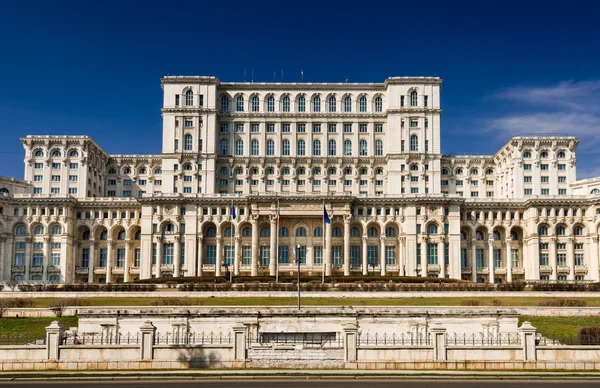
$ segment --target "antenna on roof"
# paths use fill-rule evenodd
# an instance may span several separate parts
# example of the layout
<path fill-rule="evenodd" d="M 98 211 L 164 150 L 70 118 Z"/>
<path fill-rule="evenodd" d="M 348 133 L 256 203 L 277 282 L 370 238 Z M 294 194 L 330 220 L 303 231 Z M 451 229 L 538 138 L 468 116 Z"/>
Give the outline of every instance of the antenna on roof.
<path fill-rule="evenodd" d="M 253 84 L 253 68 L 251 71 L 251 81 Z"/>
<path fill-rule="evenodd" d="M 345 83 L 348 83 L 349 79 L 348 81 L 348 76 L 346 76 L 345 81 Z"/>

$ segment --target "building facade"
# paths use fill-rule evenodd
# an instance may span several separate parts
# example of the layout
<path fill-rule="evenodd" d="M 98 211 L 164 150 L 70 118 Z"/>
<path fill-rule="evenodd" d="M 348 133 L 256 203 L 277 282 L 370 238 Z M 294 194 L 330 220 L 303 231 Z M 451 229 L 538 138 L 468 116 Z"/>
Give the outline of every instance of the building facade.
<path fill-rule="evenodd" d="M 600 206 L 600 179 L 576 180 L 576 150 L 579 140 L 571 136 L 513 137 L 494 155 L 442 155 L 440 140 L 440 77 L 392 77 L 381 83 L 358 84 L 266 83 L 221 83 L 216 77 L 163 77 L 162 152 L 158 155 L 109 155 L 88 136 L 28 136 L 21 139 L 25 150 L 25 181 L 0 180 L 0 280 L 69 282 L 127 282 L 138 278 L 223 275 L 228 274 L 269 275 L 294 273 L 298 263 L 306 274 L 349 275 L 358 274 L 448 277 L 483 282 L 509 282 L 519 280 L 596 281 L 600 279 L 598 237 Z M 323 208 L 332 222 L 323 223 Z"/>

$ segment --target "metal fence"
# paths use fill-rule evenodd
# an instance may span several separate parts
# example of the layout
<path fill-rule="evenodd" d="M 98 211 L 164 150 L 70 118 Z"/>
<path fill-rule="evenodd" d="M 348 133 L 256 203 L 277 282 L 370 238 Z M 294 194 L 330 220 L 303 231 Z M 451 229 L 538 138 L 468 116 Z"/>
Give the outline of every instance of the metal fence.
<path fill-rule="evenodd" d="M 521 343 L 520 335 L 517 333 L 500 333 L 492 335 L 483 335 L 482 333 L 472 334 L 460 334 L 454 333 L 446 336 L 446 345 L 453 345 L 476 346 L 491 346 L 514 345 L 520 345 Z"/>
<path fill-rule="evenodd" d="M 128 344 L 137 345 L 141 343 L 141 334 L 139 333 L 132 334 L 128 333 L 115 333 L 111 332 L 107 333 L 76 333 L 66 332 L 62 339 L 62 345 L 126 345 Z"/>
<path fill-rule="evenodd" d="M 385 334 L 373 333 L 358 333 L 358 345 L 372 345 L 395 346 L 397 345 L 402 346 L 415 346 L 432 345 L 432 339 L 430 333 L 424 334 L 402 333 L 398 334 L 394 333 L 390 334 L 384 333 Z"/>
<path fill-rule="evenodd" d="M 45 334 L 21 333 L 0 333 L 0 345 L 45 345 L 46 341 Z"/>
<path fill-rule="evenodd" d="M 188 333 L 167 332 L 163 333 L 156 333 L 154 341 L 154 345 L 197 345 L 220 344 L 232 344 L 234 339 L 231 332 L 225 333 L 221 332 L 215 333 L 217 332 L 210 332 Z"/>
<path fill-rule="evenodd" d="M 249 347 L 264 346 L 268 346 L 278 344 L 301 345 L 304 348 L 343 348 L 344 345 L 342 337 L 333 332 L 329 333 L 259 333 L 254 338 L 248 337 Z"/>
<path fill-rule="evenodd" d="M 551 339 L 539 334 L 536 337 L 536 345 L 541 346 L 570 346 L 574 345 L 589 346 L 600 346 L 600 335 L 582 335 L 560 336 Z"/>

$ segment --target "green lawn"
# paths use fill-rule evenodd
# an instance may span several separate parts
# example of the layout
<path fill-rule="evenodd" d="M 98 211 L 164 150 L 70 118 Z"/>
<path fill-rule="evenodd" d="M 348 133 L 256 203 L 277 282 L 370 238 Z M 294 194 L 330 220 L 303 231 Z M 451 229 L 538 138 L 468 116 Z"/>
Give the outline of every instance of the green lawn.
<path fill-rule="evenodd" d="M 7 344 L 18 344 L 20 335 L 27 335 L 28 338 L 33 339 L 41 339 L 45 338 L 45 329 L 53 321 L 58 320 L 66 330 L 67 329 L 78 325 L 78 317 L 62 317 L 60 318 L 50 317 L 48 318 L 0 318 L 0 343 Z M 30 341 L 20 341 L 26 343 Z"/>
<path fill-rule="evenodd" d="M 600 326 L 600 317 L 547 317 L 525 316 L 519 316 L 519 326 L 523 321 L 528 321 L 543 335 L 548 338 L 560 340 L 562 338 L 576 338 L 579 332 L 582 327 L 593 326 Z"/>

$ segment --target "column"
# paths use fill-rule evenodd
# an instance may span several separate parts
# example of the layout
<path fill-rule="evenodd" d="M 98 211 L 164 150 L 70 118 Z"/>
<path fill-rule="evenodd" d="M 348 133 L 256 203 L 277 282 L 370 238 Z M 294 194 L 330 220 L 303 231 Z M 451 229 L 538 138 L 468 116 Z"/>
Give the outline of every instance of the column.
<path fill-rule="evenodd" d="M 124 279 L 123 277 L 124 282 L 129 282 L 130 272 L 131 260 L 130 256 L 132 252 L 132 249 L 133 241 L 126 241 L 125 244 L 125 252 L 124 273 Z"/>
<path fill-rule="evenodd" d="M 160 279 L 161 275 L 161 270 L 163 251 L 163 242 L 161 237 L 157 235 L 156 240 L 157 238 L 156 249 L 156 258 L 155 277 Z"/>
<path fill-rule="evenodd" d="M 386 276 L 386 269 L 385 244 L 385 236 L 380 236 L 380 260 L 381 276 Z"/>
<path fill-rule="evenodd" d="M 222 253 L 223 248 L 222 245 L 222 239 L 220 234 L 219 233 L 216 237 L 216 250 L 215 271 L 215 276 L 221 276 Z"/>
<path fill-rule="evenodd" d="M 91 239 L 89 249 L 89 256 L 88 279 L 88 283 L 93 283 L 94 281 L 95 256 L 95 241 Z"/>
<path fill-rule="evenodd" d="M 557 280 L 557 265 L 556 244 L 557 240 L 554 236 L 550 239 L 549 246 L 549 263 L 548 263 L 552 269 L 551 275 L 550 278 L 552 280 Z M 537 260 L 539 264 L 539 254 Z M 532 260 L 536 260 L 535 256 Z"/>
<path fill-rule="evenodd" d="M 574 254 L 574 238 L 572 237 L 568 237 L 566 245 L 567 251 L 566 256 L 567 254 L 566 260 L 567 258 L 567 265 L 569 268 L 569 273 L 567 279 L 570 280 L 575 280 L 575 275 Z"/>
<path fill-rule="evenodd" d="M 246 327 L 241 323 L 236 323 L 232 328 L 234 335 L 234 352 L 233 350 L 234 358 L 234 363 L 239 362 L 242 368 L 246 359 L 246 355 L 247 333 Z"/>
<path fill-rule="evenodd" d="M 354 363 L 357 361 L 358 335 L 358 328 L 356 323 L 345 323 L 342 328 L 344 336 L 344 361 L 348 363 Z"/>
<path fill-rule="evenodd" d="M 241 257 L 240 246 L 241 238 L 239 234 L 234 237 L 235 238 L 234 253 L 234 276 L 238 276 L 239 274 L 239 270 Z"/>
<path fill-rule="evenodd" d="M 45 236 L 43 239 L 43 269 L 42 280 L 47 282 L 48 278 L 48 270 L 50 263 L 51 248 L 49 236 Z"/>
<path fill-rule="evenodd" d="M 446 273 L 445 258 L 445 245 L 444 241 L 440 241 L 439 243 L 438 241 L 438 262 L 440 265 L 440 270 L 439 277 L 441 278 L 445 278 Z"/>
<path fill-rule="evenodd" d="M 252 244 L 251 267 L 251 276 L 257 276 L 258 274 L 258 218 L 252 218 Z"/>
<path fill-rule="evenodd" d="M 343 268 L 344 276 L 350 276 L 350 216 L 344 216 L 344 238 L 343 261 Z"/>
<path fill-rule="evenodd" d="M 367 243 L 367 236 L 363 236 L 362 239 L 362 263 L 363 275 L 368 275 L 368 259 L 367 254 L 368 256 Z"/>
<path fill-rule="evenodd" d="M 25 268 L 25 280 L 30 280 L 31 255 L 32 253 L 31 254 L 32 249 L 31 248 L 32 240 L 30 237 L 26 237 L 25 242 L 26 242 L 25 251 L 25 264 L 24 262 Z"/>
<path fill-rule="evenodd" d="M 472 272 L 472 280 L 473 282 L 477 282 L 477 258 L 476 239 L 472 239 L 471 244 L 472 264 L 471 262 Z"/>
<path fill-rule="evenodd" d="M 505 242 L 506 242 L 506 277 L 508 283 L 512 282 L 512 254 L 511 239 L 507 238 Z"/>
<path fill-rule="evenodd" d="M 405 260 L 406 255 L 405 254 L 405 237 L 398 237 L 398 260 L 399 272 L 399 276 L 406 276 L 405 265 L 406 265 Z"/>
<path fill-rule="evenodd" d="M 181 247 L 180 236 L 174 236 L 175 240 L 174 245 L 174 277 L 177 278 L 181 276 L 180 273 L 180 269 L 181 259 L 180 255 L 181 251 Z"/>
<path fill-rule="evenodd" d="M 203 238 L 204 237 L 200 236 L 197 242 L 198 246 L 197 259 L 197 276 L 202 276 L 203 255 L 204 254 L 203 247 Z"/>
<path fill-rule="evenodd" d="M 598 244 L 599 240 L 598 236 L 592 236 L 592 243 L 588 250 L 589 254 L 586 254 L 585 261 L 588 267 L 588 271 L 587 278 L 593 281 L 598 281 L 600 273 L 599 274 L 598 261 L 599 257 Z"/>
<path fill-rule="evenodd" d="M 156 328 L 150 321 L 146 321 L 140 328 L 141 336 L 140 360 L 145 361 L 151 361 L 153 358 L 153 348 L 155 340 Z"/>
<path fill-rule="evenodd" d="M 493 284 L 494 282 L 494 258 L 493 251 L 494 253 L 493 244 L 493 240 L 489 238 L 488 243 L 488 251 L 489 279 L 489 283 Z"/>
<path fill-rule="evenodd" d="M 276 260 L 278 259 L 277 244 L 277 223 L 274 215 L 270 220 L 270 251 L 269 272 L 270 276 L 276 276 Z"/>
<path fill-rule="evenodd" d="M 526 321 L 517 329 L 521 339 L 521 344 L 523 347 L 523 355 L 524 361 L 536 361 L 536 343 L 535 339 L 536 335 L 536 328 L 532 326 L 530 322 Z"/>
<path fill-rule="evenodd" d="M 112 281 L 112 274 L 113 254 L 114 250 L 115 242 L 111 240 L 109 240 L 107 244 L 107 252 L 106 273 L 106 283 L 111 283 Z"/>
<path fill-rule="evenodd" d="M 428 265 L 427 246 L 428 242 L 427 240 L 423 240 L 421 243 L 421 277 L 427 277 L 428 275 L 428 269 L 427 267 Z"/>
<path fill-rule="evenodd" d="M 331 223 L 325 223 L 326 241 L 326 246 L 324 250 L 325 270 L 325 276 L 331 276 L 332 272 L 332 255 L 331 257 L 332 249 L 332 232 Z"/>
<path fill-rule="evenodd" d="M 446 345 L 446 333 L 447 329 L 440 326 L 440 324 L 435 324 L 430 330 L 431 335 L 434 347 L 434 362 L 441 362 L 446 361 L 447 356 Z"/>
<path fill-rule="evenodd" d="M 60 356 L 59 349 L 61 344 L 61 340 L 64 334 L 64 329 L 61 324 L 57 321 L 52 321 L 50 325 L 46 329 L 46 360 L 58 361 Z"/>
<path fill-rule="evenodd" d="M 0 236 L 0 281 L 7 280 L 9 280 L 5 273 L 5 271 L 10 274 L 10 266 L 6 264 L 10 261 L 7 260 L 8 256 L 5 254 L 6 250 L 5 248 L 6 242 L 6 237 L 2 236 Z"/>

